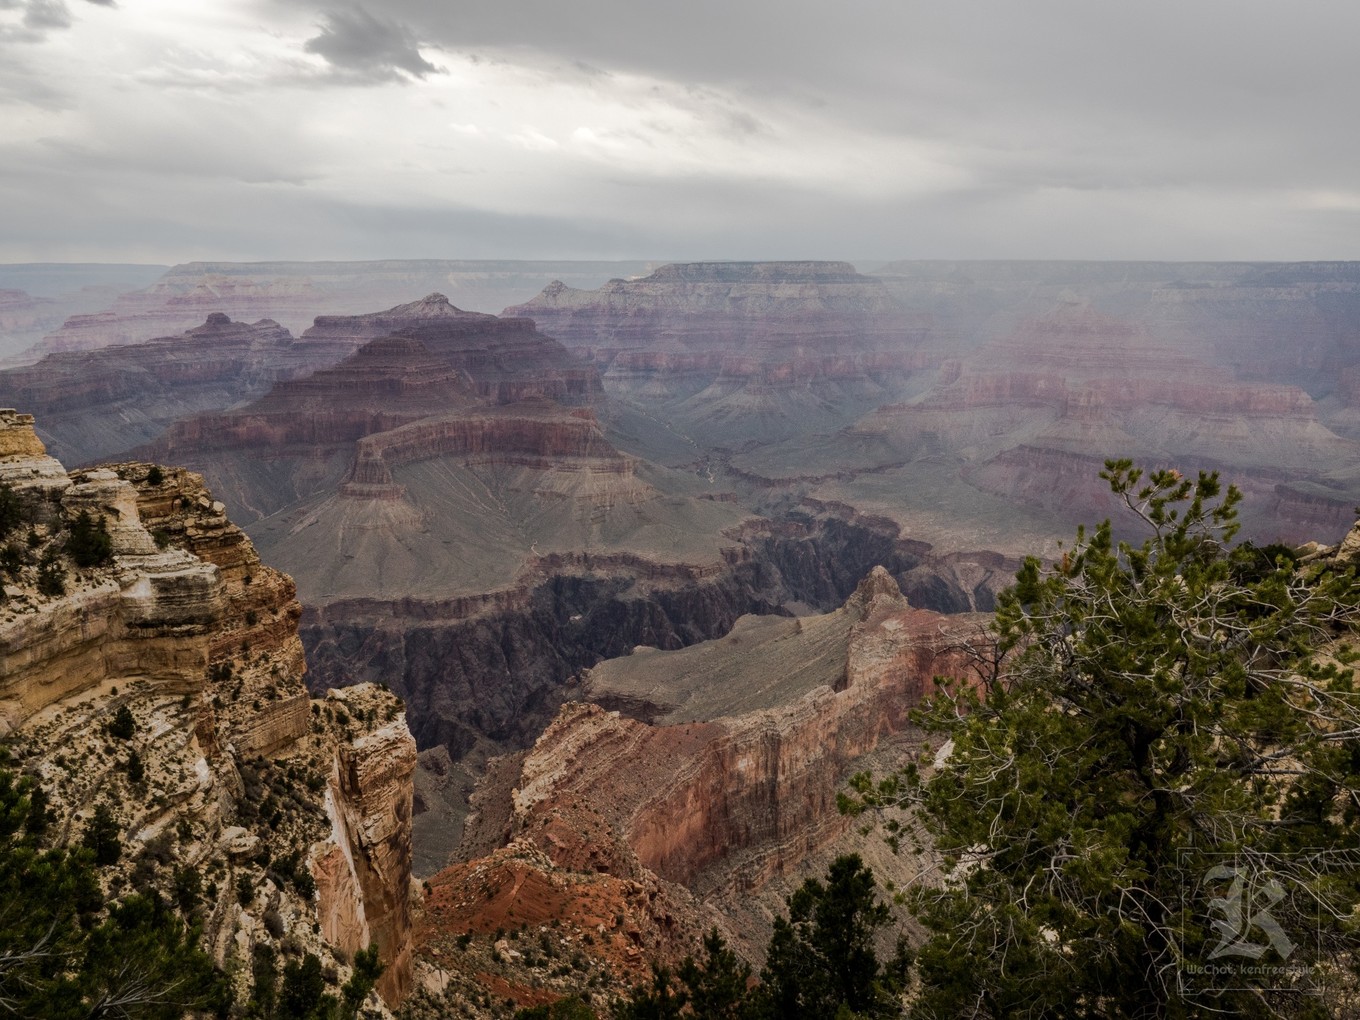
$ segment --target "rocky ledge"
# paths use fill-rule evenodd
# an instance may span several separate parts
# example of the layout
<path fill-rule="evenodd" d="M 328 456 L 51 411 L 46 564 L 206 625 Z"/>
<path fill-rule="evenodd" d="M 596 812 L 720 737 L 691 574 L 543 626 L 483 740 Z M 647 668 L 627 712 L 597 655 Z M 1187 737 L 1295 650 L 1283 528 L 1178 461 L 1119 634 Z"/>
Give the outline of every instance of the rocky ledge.
<path fill-rule="evenodd" d="M 315 954 L 334 983 L 343 982 L 354 951 L 374 944 L 386 969 L 378 988 L 387 1004 L 396 1005 L 410 988 L 412 775 L 416 752 L 398 699 L 366 683 L 313 701 L 306 693 L 297 624 L 299 611 L 290 579 L 260 564 L 252 546 L 194 474 L 144 463 L 68 473 L 44 451 L 30 416 L 0 409 L 0 497 L 5 503 L 0 624 L 0 724 L 17 765 L 42 787 L 51 809 L 55 844 L 77 843 L 95 816 L 110 819 L 121 853 L 100 875 L 108 890 L 158 891 L 200 916 L 205 946 L 236 983 L 239 1002 L 251 995 L 252 961 Z"/>

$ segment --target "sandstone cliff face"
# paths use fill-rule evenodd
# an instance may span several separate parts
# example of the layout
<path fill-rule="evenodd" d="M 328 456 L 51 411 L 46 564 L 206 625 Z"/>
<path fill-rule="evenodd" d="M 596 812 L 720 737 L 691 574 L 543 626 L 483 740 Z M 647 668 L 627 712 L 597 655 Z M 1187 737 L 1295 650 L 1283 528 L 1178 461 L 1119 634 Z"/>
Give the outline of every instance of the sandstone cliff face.
<path fill-rule="evenodd" d="M 0 617 L 0 722 L 24 768 L 39 780 L 53 805 L 59 841 L 77 840 L 96 806 L 112 811 L 124 849 L 120 868 L 105 872 L 106 882 L 173 893 L 176 873 L 202 875 L 205 940 L 221 964 L 248 983 L 252 945 L 263 943 L 345 964 L 354 950 L 373 942 L 388 967 L 380 991 L 394 1005 L 409 989 L 411 781 L 415 750 L 397 700 L 366 684 L 318 704 L 306 695 L 293 586 L 286 577 L 261 565 L 248 539 L 229 522 L 195 475 L 138 463 L 68 474 L 44 452 L 29 416 L 0 410 L 0 477 L 18 498 L 30 537 L 6 570 Z M 107 564 L 81 568 L 70 561 L 71 521 L 83 513 L 108 530 L 112 556 Z M 348 863 L 355 882 L 326 884 L 320 863 L 338 855 Z M 128 734 L 107 728 L 120 710 L 131 720 Z M 329 927 L 319 936 L 312 926 L 327 918 Z"/>
<path fill-rule="evenodd" d="M 327 787 L 325 806 L 332 828 L 330 842 L 313 848 L 313 867 L 319 890 L 318 912 L 324 937 L 347 954 L 375 944 L 388 968 L 379 982 L 385 1000 L 398 1003 L 411 989 L 411 835 L 413 776 L 416 763 L 416 747 L 401 716 L 393 716 L 388 722 L 338 746 Z M 368 686 L 330 692 L 326 705 L 353 718 L 372 717 L 387 710 L 391 702 Z"/>

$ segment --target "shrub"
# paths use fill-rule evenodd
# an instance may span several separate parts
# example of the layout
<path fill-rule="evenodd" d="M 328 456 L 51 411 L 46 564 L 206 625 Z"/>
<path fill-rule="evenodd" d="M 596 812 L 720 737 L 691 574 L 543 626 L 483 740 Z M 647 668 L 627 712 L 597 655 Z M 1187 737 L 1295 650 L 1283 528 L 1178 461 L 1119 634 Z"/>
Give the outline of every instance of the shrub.
<path fill-rule="evenodd" d="M 110 865 L 117 862 L 122 856 L 121 830 L 107 805 L 101 803 L 97 806 L 93 815 L 86 827 L 81 840 L 82 845 L 93 852 L 95 864 L 102 866 Z"/>
<path fill-rule="evenodd" d="M 136 727 L 135 720 L 130 710 L 126 705 L 121 705 L 115 714 L 107 729 L 110 736 L 124 740 L 130 739 L 134 734 Z"/>
<path fill-rule="evenodd" d="M 102 514 L 96 519 L 86 510 L 82 509 L 72 523 L 66 543 L 66 550 L 78 567 L 87 568 L 109 565 L 113 558 L 112 540 Z"/>

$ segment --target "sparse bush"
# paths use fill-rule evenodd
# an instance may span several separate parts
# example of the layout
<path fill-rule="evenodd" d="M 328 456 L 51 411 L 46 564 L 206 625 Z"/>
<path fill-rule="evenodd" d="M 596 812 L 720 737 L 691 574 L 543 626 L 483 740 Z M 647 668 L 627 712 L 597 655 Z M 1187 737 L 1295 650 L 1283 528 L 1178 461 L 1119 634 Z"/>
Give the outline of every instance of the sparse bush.
<path fill-rule="evenodd" d="M 22 506 L 11 485 L 7 483 L 0 483 L 0 538 L 4 538 L 21 525 L 24 516 Z"/>
<path fill-rule="evenodd" d="M 122 704 L 117 711 L 106 729 L 110 736 L 123 740 L 129 740 L 133 735 L 136 728 L 135 720 L 128 706 Z"/>
<path fill-rule="evenodd" d="M 187 914 L 195 908 L 202 892 L 202 876 L 195 868 L 184 868 L 175 870 L 173 877 L 174 891 L 175 898 L 182 911 Z"/>
<path fill-rule="evenodd" d="M 285 932 L 285 925 L 281 914 L 275 909 L 271 908 L 264 913 L 263 920 L 266 929 L 273 938 L 277 939 L 282 937 Z"/>
<path fill-rule="evenodd" d="M 159 465 L 152 465 L 146 477 L 147 484 L 153 486 L 160 486 L 164 481 L 164 473 Z"/>
<path fill-rule="evenodd" d="M 95 865 L 106 866 L 115 863 L 122 857 L 122 845 L 120 828 L 107 805 L 102 803 L 97 806 L 93 815 L 86 827 L 81 840 L 82 845 L 93 852 Z"/>
<path fill-rule="evenodd" d="M 12 578 L 17 578 L 26 562 L 26 556 L 23 549 L 16 543 L 11 542 L 5 545 L 0 551 L 0 568 Z"/>
<path fill-rule="evenodd" d="M 130 782 L 136 784 L 141 783 L 145 777 L 145 769 L 140 756 L 136 750 L 131 751 L 127 760 L 125 768 L 127 776 Z"/>
<path fill-rule="evenodd" d="M 46 557 L 40 566 L 37 584 L 39 593 L 48 597 L 59 597 L 64 595 L 66 590 L 64 573 L 59 562 L 53 557 Z"/>

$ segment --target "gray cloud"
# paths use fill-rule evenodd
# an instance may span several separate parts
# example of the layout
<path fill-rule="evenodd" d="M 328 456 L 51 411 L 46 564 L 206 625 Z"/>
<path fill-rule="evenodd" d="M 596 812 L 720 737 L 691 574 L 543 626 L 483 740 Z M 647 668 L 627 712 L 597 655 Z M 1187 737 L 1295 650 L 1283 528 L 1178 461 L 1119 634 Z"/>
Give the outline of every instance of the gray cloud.
<path fill-rule="evenodd" d="M 377 81 L 392 80 L 403 73 L 419 79 L 441 70 L 420 55 L 417 40 L 410 30 L 400 24 L 373 16 L 362 7 L 356 6 L 351 9 L 326 11 L 320 34 L 305 43 L 305 50 L 321 56 L 337 70 L 358 78 Z"/>
<path fill-rule="evenodd" d="M 70 10 L 62 0 L 29 0 L 23 20 L 25 27 L 37 30 L 66 29 L 73 24 Z"/>
<path fill-rule="evenodd" d="M 689 0 L 681 5 L 628 0 L 385 0 L 362 7 L 338 0 L 195 0 L 225 13 L 234 33 L 220 41 L 186 17 L 182 47 L 164 45 L 163 25 L 132 35 L 152 15 L 128 3 L 108 23 L 130 43 L 82 55 L 14 46 L 0 56 L 0 104 L 29 107 L 10 124 L 0 107 L 0 138 L 28 138 L 25 149 L 0 155 L 0 207 L 9 210 L 0 258 L 116 257 L 121 244 L 138 237 L 141 258 L 419 255 L 690 258 L 739 257 L 1355 258 L 1360 252 L 1360 133 L 1349 130 L 1360 71 L 1351 51 L 1360 32 L 1360 5 L 1324 0 L 1145 0 L 1137 4 L 1094 4 L 1087 0 L 959 0 L 950 4 L 877 0 Z M 0 41 L 39 41 L 71 15 L 92 21 L 101 14 L 66 0 L 0 0 Z M 342 106 L 327 85 L 398 83 L 411 86 L 345 94 Z M 35 107 L 61 108 L 75 115 L 45 120 Z M 443 194 L 436 176 L 460 174 Z"/>

